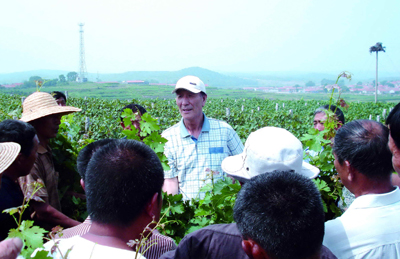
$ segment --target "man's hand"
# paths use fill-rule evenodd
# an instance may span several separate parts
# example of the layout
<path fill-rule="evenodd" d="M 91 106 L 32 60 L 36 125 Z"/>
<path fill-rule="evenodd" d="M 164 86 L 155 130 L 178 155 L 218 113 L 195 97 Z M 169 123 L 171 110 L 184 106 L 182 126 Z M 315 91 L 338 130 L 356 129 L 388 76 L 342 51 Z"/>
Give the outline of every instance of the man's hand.
<path fill-rule="evenodd" d="M 171 194 L 174 195 L 178 194 L 179 188 L 178 176 L 174 178 L 167 178 L 164 180 L 163 191 L 167 193 L 167 194 Z"/>
<path fill-rule="evenodd" d="M 8 239 L 1 242 L 0 243 L 0 259 L 15 259 L 19 254 L 22 248 L 23 244 L 20 238 L 13 238 L 12 239 Z"/>
<path fill-rule="evenodd" d="M 54 227 L 55 226 L 59 225 L 65 228 L 69 228 L 77 225 L 81 223 L 70 218 L 46 203 L 41 202 L 31 201 L 31 205 L 33 208 L 35 212 L 35 219 L 46 223 Z"/>

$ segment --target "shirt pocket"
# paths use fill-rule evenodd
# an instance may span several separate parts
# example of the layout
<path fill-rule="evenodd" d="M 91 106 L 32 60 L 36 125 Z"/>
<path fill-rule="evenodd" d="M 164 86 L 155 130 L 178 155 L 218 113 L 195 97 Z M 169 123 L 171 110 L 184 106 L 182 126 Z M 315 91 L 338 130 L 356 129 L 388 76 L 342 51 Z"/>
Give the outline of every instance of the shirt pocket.
<path fill-rule="evenodd" d="M 210 147 L 209 150 L 209 154 L 219 154 L 224 153 L 224 148 L 222 147 Z"/>

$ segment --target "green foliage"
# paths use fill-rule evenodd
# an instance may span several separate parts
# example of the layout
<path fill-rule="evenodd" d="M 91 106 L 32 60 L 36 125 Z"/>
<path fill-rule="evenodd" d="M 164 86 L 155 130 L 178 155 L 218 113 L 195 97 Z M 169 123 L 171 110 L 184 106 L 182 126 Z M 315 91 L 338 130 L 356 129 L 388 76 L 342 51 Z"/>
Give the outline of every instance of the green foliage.
<path fill-rule="evenodd" d="M 28 220 L 24 221 L 23 221 L 21 225 L 16 229 L 11 229 L 9 233 L 8 238 L 12 238 L 16 237 L 20 238 L 23 242 L 24 244 L 24 248 L 21 252 L 21 255 L 26 258 L 29 258 L 35 249 L 43 246 L 43 240 L 44 234 L 48 232 L 47 231 L 37 226 L 33 226 L 33 221 Z"/>
<path fill-rule="evenodd" d="M 194 199 L 190 201 L 182 201 L 182 194 L 174 195 L 168 195 L 163 192 L 163 198 L 164 202 L 162 210 L 162 214 L 166 214 L 162 220 L 161 224 L 166 225 L 160 231 L 176 240 L 177 244 L 186 235 L 196 230 L 212 224 L 216 224 L 229 223 L 233 222 L 233 208 L 236 200 L 236 196 L 241 187 L 240 187 L 239 183 L 233 183 L 231 178 L 226 177 L 214 183 L 210 183 L 201 188 L 200 192 L 205 192 L 204 198 Z"/>
<path fill-rule="evenodd" d="M 22 221 L 22 216 L 25 211 L 28 207 L 31 199 L 35 199 L 35 193 L 43 186 L 40 182 L 33 183 L 34 187 L 32 193 L 28 199 L 25 196 L 21 206 L 4 210 L 3 213 L 7 213 L 11 215 L 17 223 L 17 227 L 9 231 L 7 238 L 12 238 L 19 237 L 23 242 L 23 247 L 21 251 L 21 255 L 25 258 L 29 258 L 35 249 L 43 246 L 43 241 L 44 235 L 47 231 L 37 226 L 32 225 L 34 222 L 30 220 L 26 220 Z"/>
<path fill-rule="evenodd" d="M 66 77 L 62 74 L 60 75 L 59 76 L 59 82 L 62 83 L 66 83 Z"/>
<path fill-rule="evenodd" d="M 309 81 L 304 85 L 307 86 L 315 86 L 315 83 L 313 81 Z"/>
<path fill-rule="evenodd" d="M 71 81 L 76 81 L 77 77 L 78 77 L 78 73 L 74 72 L 69 72 L 67 75 L 67 77 L 68 81 L 73 82 Z"/>
<path fill-rule="evenodd" d="M 79 184 L 80 178 L 76 171 L 76 157 L 81 148 L 92 141 L 107 138 L 121 138 L 125 135 L 120 124 L 120 109 L 130 102 L 138 103 L 147 109 L 153 119 L 149 119 L 143 116 L 146 130 L 142 133 L 155 132 L 145 137 L 149 139 L 148 145 L 155 143 L 154 149 L 163 143 L 157 137 L 153 138 L 152 134 L 158 134 L 179 121 L 181 117 L 174 100 L 153 99 L 127 100 L 129 92 L 140 91 L 144 95 L 150 95 L 148 87 L 134 88 L 124 88 L 124 100 L 109 100 L 93 98 L 88 99 L 69 97 L 68 104 L 82 109 L 82 111 L 63 117 L 58 136 L 51 143 L 57 170 L 60 174 L 60 191 L 62 198 L 63 212 L 70 217 L 80 220 L 86 217 L 85 199 L 81 196 L 84 192 Z M 319 133 L 311 129 L 314 109 L 329 102 L 324 94 L 325 101 L 311 100 L 272 100 L 260 98 L 246 99 L 240 98 L 213 98 L 213 92 L 218 90 L 210 87 L 209 97 L 204 108 L 205 114 L 209 117 L 227 121 L 236 131 L 243 142 L 247 139 L 250 133 L 265 126 L 273 126 L 285 128 L 299 138 L 302 137 L 303 146 L 317 151 L 318 155 L 309 159 L 311 163 L 321 168 L 321 175 L 315 180 L 325 204 L 327 219 L 339 214 L 335 205 L 335 201 L 341 194 L 341 184 L 335 176 L 334 161 L 328 139 L 322 136 L 328 132 Z M 182 201 L 181 195 L 164 197 L 164 213 L 169 202 L 172 206 L 164 219 L 170 222 L 165 225 L 165 233 L 172 236 L 178 241 L 188 232 L 212 222 L 219 223 L 229 223 L 231 215 L 229 205 L 234 203 L 234 198 L 229 198 L 227 191 L 237 192 L 239 186 L 231 186 L 230 182 L 224 181 L 228 188 L 221 188 L 220 195 L 218 189 L 220 184 L 216 183 L 213 192 L 217 195 L 221 207 L 217 206 L 216 198 L 211 198 L 211 192 L 203 198 L 190 201 Z M 347 121 L 359 119 L 368 119 L 371 114 L 373 119 L 381 115 L 381 123 L 385 120 L 382 115 L 383 108 L 388 110 L 395 104 L 380 102 L 376 104 L 372 102 L 361 103 L 357 102 L 349 102 L 350 108 L 343 111 Z M 21 103 L 21 96 L 0 94 L 0 121 L 5 119 L 20 118 L 22 110 Z M 133 130 L 129 134 L 130 138 L 139 139 L 143 136 Z M 171 91 L 171 89 L 152 86 L 152 91 Z M 333 121 L 327 120 L 326 129 L 334 127 Z M 230 114 L 226 115 L 226 108 L 230 108 Z M 280 108 L 275 110 L 277 102 Z M 112 98 L 110 94 L 104 98 Z M 45 91 L 52 91 L 50 87 Z M 332 104 L 337 102 L 333 99 Z M 223 199 L 223 195 L 228 195 Z"/>
<path fill-rule="evenodd" d="M 133 139 L 141 141 L 147 145 L 152 148 L 159 158 L 163 167 L 165 171 L 169 170 L 168 160 L 164 154 L 164 145 L 168 141 L 159 134 L 160 128 L 158 124 L 157 119 L 152 118 L 152 116 L 148 113 L 142 114 L 141 115 L 139 111 L 135 113 L 130 109 L 126 109 L 121 113 L 125 127 L 128 127 L 132 130 L 123 130 L 123 132 L 127 137 L 129 139 Z M 131 123 L 135 120 L 140 120 L 140 127 L 141 131 L 139 132 Z"/>
<path fill-rule="evenodd" d="M 76 164 L 77 155 L 82 148 L 95 140 L 91 139 L 88 139 L 81 135 L 80 128 L 74 121 L 74 114 L 63 116 L 59 127 L 59 131 L 56 137 L 49 142 L 52 149 L 56 171 L 59 171 L 59 184 L 58 188 L 63 212 L 73 218 L 82 221 L 87 217 L 86 208 L 86 202 L 84 199 L 76 198 L 75 196 L 84 197 L 84 192 L 80 184 L 80 175 L 77 173 Z"/>

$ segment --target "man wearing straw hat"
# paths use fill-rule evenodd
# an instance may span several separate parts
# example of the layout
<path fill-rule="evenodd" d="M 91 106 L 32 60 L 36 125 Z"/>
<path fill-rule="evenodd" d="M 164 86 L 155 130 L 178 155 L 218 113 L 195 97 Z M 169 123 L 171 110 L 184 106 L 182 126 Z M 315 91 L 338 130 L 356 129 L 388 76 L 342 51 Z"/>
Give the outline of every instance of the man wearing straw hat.
<path fill-rule="evenodd" d="M 38 156 L 32 169 L 29 175 L 20 178 L 19 180 L 21 187 L 24 191 L 25 195 L 32 192 L 33 188 L 31 182 L 40 181 L 44 184 L 44 188 L 42 188 L 36 193 L 45 203 L 33 201 L 32 204 L 36 214 L 36 219 L 48 225 L 47 227 L 52 227 L 56 225 L 60 225 L 64 227 L 71 227 L 80 223 L 72 219 L 61 213 L 61 207 L 57 190 L 58 182 L 58 172 L 55 171 L 51 149 L 49 146 L 49 140 L 56 137 L 62 116 L 74 112 L 81 111 L 81 109 L 69 106 L 59 106 L 54 98 L 50 94 L 43 92 L 35 92 L 26 98 L 23 104 L 23 112 L 20 120 L 31 124 L 35 129 L 40 142 L 38 150 Z"/>

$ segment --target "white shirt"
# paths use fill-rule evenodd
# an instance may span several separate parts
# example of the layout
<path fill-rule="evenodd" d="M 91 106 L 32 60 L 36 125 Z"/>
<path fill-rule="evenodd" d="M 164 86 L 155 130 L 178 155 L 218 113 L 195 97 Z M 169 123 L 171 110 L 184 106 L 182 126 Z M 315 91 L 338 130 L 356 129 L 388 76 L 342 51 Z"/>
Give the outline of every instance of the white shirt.
<path fill-rule="evenodd" d="M 400 258 L 400 192 L 398 186 L 394 191 L 383 194 L 369 194 L 358 197 L 354 201 L 343 215 L 333 220 L 325 222 L 325 234 L 323 244 L 327 247 L 339 258 Z"/>
<path fill-rule="evenodd" d="M 63 259 L 59 252 L 59 249 L 63 256 L 67 254 L 68 250 L 71 250 L 68 254 L 68 259 L 96 259 L 117 258 L 121 258 L 134 259 L 137 252 L 117 248 L 101 245 L 95 243 L 79 236 L 76 236 L 71 238 L 65 239 L 61 239 L 57 240 L 58 244 L 58 249 L 54 249 L 54 253 L 52 254 L 49 252 L 48 256 L 58 259 Z M 54 241 L 49 241 L 44 245 L 45 251 L 50 251 L 54 245 Z M 146 258 L 138 254 L 137 258 L 144 259 Z M 37 250 L 32 254 L 34 255 L 39 250 Z"/>

